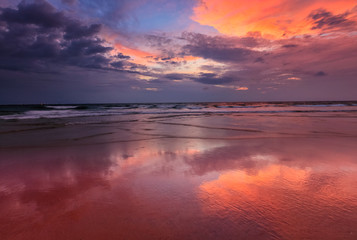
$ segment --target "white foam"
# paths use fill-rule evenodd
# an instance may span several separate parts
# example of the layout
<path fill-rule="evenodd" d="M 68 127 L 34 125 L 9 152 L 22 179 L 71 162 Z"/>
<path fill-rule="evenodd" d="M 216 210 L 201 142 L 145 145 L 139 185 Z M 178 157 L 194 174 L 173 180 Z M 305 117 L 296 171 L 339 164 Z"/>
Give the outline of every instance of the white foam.
<path fill-rule="evenodd" d="M 61 106 L 55 106 L 49 105 L 51 106 L 45 106 L 48 108 L 60 110 L 73 109 L 77 108 L 77 106 L 67 106 L 69 105 Z"/>
<path fill-rule="evenodd" d="M 294 105 L 291 107 L 344 107 L 348 105 L 343 104 L 325 104 L 323 105 Z"/>

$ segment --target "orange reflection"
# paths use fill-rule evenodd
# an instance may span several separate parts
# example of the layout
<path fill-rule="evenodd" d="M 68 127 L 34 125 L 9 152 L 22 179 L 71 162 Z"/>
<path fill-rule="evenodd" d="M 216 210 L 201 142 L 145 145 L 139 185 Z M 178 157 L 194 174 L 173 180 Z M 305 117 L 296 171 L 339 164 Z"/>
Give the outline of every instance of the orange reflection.
<path fill-rule="evenodd" d="M 259 201 L 259 188 L 264 187 L 272 188 L 277 184 L 281 184 L 281 180 L 284 180 L 285 184 L 289 184 L 292 189 L 297 190 L 301 189 L 300 183 L 304 182 L 309 175 L 309 171 L 305 170 L 291 168 L 284 166 L 276 165 L 272 165 L 254 175 L 250 175 L 243 171 L 230 171 L 219 176 L 220 177 L 216 180 L 204 183 L 200 186 L 200 190 L 202 190 L 204 195 L 207 194 L 215 197 L 215 202 L 218 198 L 221 203 L 214 206 L 222 209 L 230 205 L 236 200 L 237 194 L 241 194 L 253 201 Z M 218 209 L 209 209 L 213 211 Z"/>
<path fill-rule="evenodd" d="M 267 228 L 283 239 L 309 239 L 313 236 L 325 239 L 335 239 L 331 236 L 344 235 L 343 230 L 336 227 L 328 229 L 328 225 L 341 215 L 340 211 L 346 211 L 350 216 L 357 206 L 357 202 L 353 200 L 357 198 L 356 191 L 350 186 L 357 183 L 356 168 L 351 169 L 343 176 L 337 176 L 332 168 L 327 171 L 321 166 L 314 168 L 298 168 L 277 164 L 273 164 L 252 175 L 240 170 L 227 172 L 220 175 L 218 179 L 203 183 L 200 187 L 199 197 L 203 203 L 202 208 L 207 215 L 214 216 L 225 214 L 236 221 L 241 218 L 260 222 L 261 228 Z M 313 233 L 304 231 L 316 223 L 316 219 L 323 219 L 331 217 Z"/>
<path fill-rule="evenodd" d="M 226 34 L 243 36 L 250 32 L 261 32 L 265 37 L 278 38 L 285 36 L 308 34 L 315 32 L 312 28 L 312 23 L 308 18 L 309 14 L 316 9 L 324 9 L 335 14 L 342 14 L 354 8 L 357 2 L 353 0 L 344 0 L 340 1 L 332 0 L 293 1 L 285 0 L 274 0 L 270 1 L 258 0 L 245 1 L 241 0 L 201 0 L 202 3 L 195 8 L 193 19 L 203 25 L 207 25 L 212 26 L 222 33 Z"/>

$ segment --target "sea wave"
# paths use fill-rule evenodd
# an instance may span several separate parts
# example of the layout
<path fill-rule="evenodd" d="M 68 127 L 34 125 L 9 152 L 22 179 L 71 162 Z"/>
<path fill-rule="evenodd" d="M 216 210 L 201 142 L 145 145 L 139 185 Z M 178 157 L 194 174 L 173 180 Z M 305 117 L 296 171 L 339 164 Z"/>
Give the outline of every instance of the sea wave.
<path fill-rule="evenodd" d="M 181 103 L 149 104 L 94 104 L 62 105 L 26 105 L 0 106 L 0 119 L 6 120 L 19 119 L 59 118 L 77 117 L 98 116 L 150 114 L 238 114 L 242 114 L 257 113 L 261 114 L 268 113 L 302 113 L 325 112 L 357 112 L 357 102 L 327 103 L 292 103 L 283 102 L 281 103 Z"/>
<path fill-rule="evenodd" d="M 71 109 L 75 109 L 79 106 L 66 106 L 68 105 L 60 106 L 56 106 L 58 105 L 54 106 L 50 105 L 51 106 L 46 106 L 46 108 L 53 109 L 62 110 Z"/>

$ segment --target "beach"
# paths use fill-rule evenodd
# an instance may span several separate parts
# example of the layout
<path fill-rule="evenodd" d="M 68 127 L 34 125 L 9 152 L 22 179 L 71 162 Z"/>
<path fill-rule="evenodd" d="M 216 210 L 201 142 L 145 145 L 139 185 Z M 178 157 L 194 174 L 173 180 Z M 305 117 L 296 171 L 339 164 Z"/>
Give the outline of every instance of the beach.
<path fill-rule="evenodd" d="M 249 104 L 227 103 L 88 105 L 2 106 L 0 118 L 0 235 L 2 240 L 43 239 L 259 239 L 357 239 L 357 102 L 330 102 L 326 103 L 253 103 Z"/>

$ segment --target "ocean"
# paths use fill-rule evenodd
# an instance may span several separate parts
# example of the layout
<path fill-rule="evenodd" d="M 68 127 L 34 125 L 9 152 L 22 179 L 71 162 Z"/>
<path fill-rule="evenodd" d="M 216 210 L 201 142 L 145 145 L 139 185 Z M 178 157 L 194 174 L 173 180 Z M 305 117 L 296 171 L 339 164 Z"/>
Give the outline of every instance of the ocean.
<path fill-rule="evenodd" d="M 140 114 L 219 114 L 260 113 L 291 113 L 298 112 L 303 113 L 326 112 L 352 112 L 357 111 L 357 101 L 343 101 L 339 102 L 256 102 L 246 103 L 242 102 L 198 103 L 138 103 L 116 104 L 51 104 L 29 105 L 0 105 L 0 119 L 9 120 L 20 119 L 57 118 L 96 116 L 131 115 Z"/>

